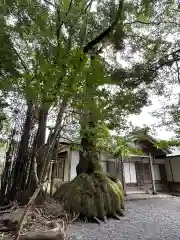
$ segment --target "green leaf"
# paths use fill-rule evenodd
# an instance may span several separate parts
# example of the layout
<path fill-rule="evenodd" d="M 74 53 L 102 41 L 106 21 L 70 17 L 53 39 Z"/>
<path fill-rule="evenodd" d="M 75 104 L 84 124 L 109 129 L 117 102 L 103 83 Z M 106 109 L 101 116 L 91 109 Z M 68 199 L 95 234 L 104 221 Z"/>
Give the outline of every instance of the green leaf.
<path fill-rule="evenodd" d="M 129 33 L 132 33 L 132 28 L 130 24 L 129 23 L 126 27 L 126 31 Z"/>
<path fill-rule="evenodd" d="M 168 4 L 165 8 L 165 15 L 168 16 L 170 12 L 170 6 Z"/>
<path fill-rule="evenodd" d="M 147 23 L 148 23 L 149 19 L 149 17 L 143 14 L 140 14 L 137 18 L 137 20 Z"/>

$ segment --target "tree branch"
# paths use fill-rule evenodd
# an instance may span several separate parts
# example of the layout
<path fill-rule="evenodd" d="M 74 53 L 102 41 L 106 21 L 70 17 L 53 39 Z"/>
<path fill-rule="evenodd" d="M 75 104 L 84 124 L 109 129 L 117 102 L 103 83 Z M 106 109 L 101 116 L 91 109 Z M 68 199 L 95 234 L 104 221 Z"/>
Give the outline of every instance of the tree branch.
<path fill-rule="evenodd" d="M 72 6 L 73 0 L 70 0 L 70 1 L 67 12 L 66 12 L 64 20 L 61 21 L 60 14 L 60 10 L 59 12 L 58 6 L 56 6 L 57 20 L 56 26 L 56 30 L 57 46 L 58 47 L 57 52 L 56 61 L 55 59 L 56 63 L 59 56 L 59 44 L 60 32 L 63 25 L 69 13 Z"/>
<path fill-rule="evenodd" d="M 90 7 L 91 9 L 92 4 L 94 0 L 89 0 L 91 1 L 87 2 L 87 4 L 83 11 L 86 12 Z"/>
<path fill-rule="evenodd" d="M 177 54 L 180 54 L 180 49 L 177 50 L 172 52 L 164 56 L 158 60 L 158 61 L 151 70 L 157 70 L 165 66 L 169 66 L 173 64 L 175 62 L 180 61 L 180 56 L 177 56 Z M 172 57 L 170 60 L 169 57 Z"/>
<path fill-rule="evenodd" d="M 21 63 L 21 64 L 26 72 L 29 72 L 28 68 L 24 62 L 20 55 L 17 51 L 13 45 L 12 47 L 13 51 L 14 51 Z"/>
<path fill-rule="evenodd" d="M 72 4 L 73 0 L 70 0 L 70 1 L 67 12 L 66 12 L 64 20 L 63 19 L 61 23 L 60 18 L 60 14 L 59 10 L 57 10 L 58 22 L 59 26 L 57 28 L 57 38 L 59 43 L 60 32 L 61 28 L 65 21 L 67 16 L 68 16 L 69 13 L 72 6 Z"/>
<path fill-rule="evenodd" d="M 36 154 L 35 154 L 33 158 L 33 173 L 36 185 L 37 187 L 39 183 L 37 172 L 37 167 Z"/>
<path fill-rule="evenodd" d="M 168 21 L 167 23 L 167 21 L 155 22 L 145 22 L 140 20 L 136 20 L 132 22 L 128 22 L 124 24 L 126 25 L 137 24 L 137 23 L 147 25 L 152 25 L 159 26 L 161 24 L 174 24 L 179 26 L 179 23 L 175 22 Z"/>
<path fill-rule="evenodd" d="M 118 9 L 117 14 L 117 15 L 114 21 L 111 25 L 112 26 L 110 26 L 98 36 L 87 44 L 83 49 L 84 54 L 85 53 L 88 53 L 93 47 L 94 46 L 99 43 L 114 30 L 114 28 L 117 24 L 119 20 L 122 20 L 124 0 L 120 0 Z"/>
<path fill-rule="evenodd" d="M 48 168 L 49 163 L 55 143 L 61 129 L 61 125 L 64 112 L 67 107 L 68 103 L 68 97 L 64 97 L 64 98 L 61 104 L 58 114 L 53 132 L 49 134 L 47 141 L 47 147 L 46 156 L 45 156 L 43 168 L 40 175 L 39 181 L 42 182 L 46 172 Z"/>
<path fill-rule="evenodd" d="M 44 0 L 45 3 L 54 7 L 55 9 L 55 5 L 51 2 L 47 0 Z"/>
<path fill-rule="evenodd" d="M 175 61 L 178 75 L 178 81 L 180 84 L 180 78 L 179 65 L 177 60 Z"/>

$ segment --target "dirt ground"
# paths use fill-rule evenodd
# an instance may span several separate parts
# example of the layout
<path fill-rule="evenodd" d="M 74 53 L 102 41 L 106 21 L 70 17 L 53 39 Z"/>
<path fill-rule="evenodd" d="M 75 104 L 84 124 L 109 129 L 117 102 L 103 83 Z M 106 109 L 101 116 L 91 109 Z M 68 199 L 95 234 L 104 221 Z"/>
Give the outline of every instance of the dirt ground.
<path fill-rule="evenodd" d="M 121 220 L 109 219 L 107 223 L 102 222 L 102 224 L 81 222 L 71 223 L 71 221 L 77 216 L 69 216 L 63 213 L 59 203 L 49 203 L 41 209 L 33 209 L 29 212 L 30 216 L 27 217 L 23 229 L 22 234 L 31 231 L 42 231 L 50 229 L 47 224 L 49 222 L 55 221 L 61 224 L 63 220 L 69 223 L 64 227 L 67 227 L 66 235 L 67 239 L 76 240 L 117 240 L 121 239 L 125 240 L 146 239 L 157 240 L 162 239 L 173 240 L 180 239 L 180 197 L 175 197 L 171 198 L 140 200 L 126 202 L 126 216 L 121 218 Z M 5 219 L 11 219 L 11 223 L 19 219 L 22 215 L 24 209 L 18 208 L 8 215 L 8 213 L 0 216 L 0 220 Z M 0 238 L 4 240 L 7 239 L 12 239 L 12 235 L 1 234 Z"/>

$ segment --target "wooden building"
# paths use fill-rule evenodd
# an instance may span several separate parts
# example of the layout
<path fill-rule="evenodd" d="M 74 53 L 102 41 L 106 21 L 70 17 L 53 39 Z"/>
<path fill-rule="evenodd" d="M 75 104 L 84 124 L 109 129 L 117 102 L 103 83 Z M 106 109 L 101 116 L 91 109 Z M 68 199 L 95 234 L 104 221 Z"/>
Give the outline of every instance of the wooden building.
<path fill-rule="evenodd" d="M 142 154 L 131 154 L 127 156 L 122 156 L 117 158 L 107 153 L 100 153 L 99 156 L 102 166 L 105 171 L 117 176 L 122 182 L 124 186 L 126 193 L 141 192 L 151 192 L 156 194 L 157 191 L 162 191 L 166 192 L 169 191 L 169 185 L 167 175 L 167 155 L 172 153 L 168 150 L 163 149 L 156 146 L 156 140 L 150 136 L 147 137 L 149 138 L 141 140 L 137 139 L 132 143 L 136 146 L 135 147 L 141 150 Z M 60 142 L 60 149 L 56 152 L 58 152 L 52 161 L 51 168 L 51 180 L 55 189 L 63 182 L 69 181 L 76 177 L 76 167 L 79 161 L 79 152 L 72 149 L 70 144 L 66 142 Z"/>

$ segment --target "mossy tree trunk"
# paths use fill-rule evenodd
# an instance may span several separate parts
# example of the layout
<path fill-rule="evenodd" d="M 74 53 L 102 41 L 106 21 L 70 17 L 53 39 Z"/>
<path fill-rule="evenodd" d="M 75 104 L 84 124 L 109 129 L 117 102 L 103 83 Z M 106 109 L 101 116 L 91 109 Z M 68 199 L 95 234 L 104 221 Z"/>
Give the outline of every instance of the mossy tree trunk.
<path fill-rule="evenodd" d="M 124 215 L 124 199 L 123 188 L 119 180 L 112 178 L 111 176 L 104 172 L 100 164 L 96 150 L 96 135 L 95 124 L 93 121 L 89 121 L 88 126 L 82 126 L 82 135 L 80 155 L 80 160 L 77 166 L 77 176 L 74 180 L 69 183 L 66 183 L 61 186 L 54 195 L 54 197 L 61 201 L 64 205 L 65 209 L 70 212 L 79 213 L 81 217 L 87 218 L 90 220 L 98 218 L 104 220 L 108 217 L 114 217 L 119 218 L 119 215 Z"/>
<path fill-rule="evenodd" d="M 98 154 L 96 150 L 96 140 L 97 138 L 95 128 L 96 125 L 94 121 L 90 120 L 92 121 L 88 121 L 87 125 L 86 125 L 82 123 L 81 126 L 81 139 L 80 158 L 79 163 L 76 168 L 77 174 L 78 175 L 82 173 L 89 174 L 93 173 L 95 171 L 102 171 L 102 169 L 98 158 Z"/>

